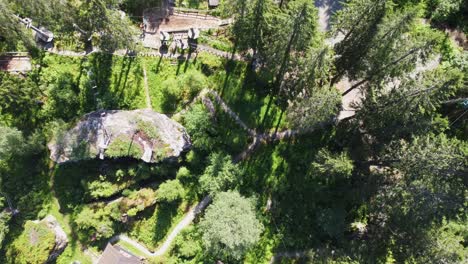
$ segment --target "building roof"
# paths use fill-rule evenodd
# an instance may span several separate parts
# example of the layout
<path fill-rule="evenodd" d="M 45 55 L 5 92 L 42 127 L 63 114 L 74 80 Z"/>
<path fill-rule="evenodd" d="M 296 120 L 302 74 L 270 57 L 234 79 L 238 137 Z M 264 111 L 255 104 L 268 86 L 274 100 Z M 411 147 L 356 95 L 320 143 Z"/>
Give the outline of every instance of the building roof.
<path fill-rule="evenodd" d="M 103 253 L 99 259 L 97 264 L 140 264 L 144 263 L 140 260 L 140 258 L 123 249 L 119 246 L 117 245 L 113 245 L 109 243 L 106 247 Z"/>

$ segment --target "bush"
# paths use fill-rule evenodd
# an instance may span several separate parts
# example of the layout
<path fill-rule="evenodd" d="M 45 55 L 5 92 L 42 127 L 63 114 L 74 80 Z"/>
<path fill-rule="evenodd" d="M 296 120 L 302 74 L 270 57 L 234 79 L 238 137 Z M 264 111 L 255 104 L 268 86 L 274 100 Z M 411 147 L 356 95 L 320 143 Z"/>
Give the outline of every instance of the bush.
<path fill-rule="evenodd" d="M 231 157 L 229 155 L 225 155 L 221 153 L 212 153 L 209 158 L 209 165 L 199 180 L 201 190 L 213 196 L 219 192 L 226 191 L 235 187 L 239 183 L 241 176 L 241 172 L 238 166 L 232 163 Z"/>
<path fill-rule="evenodd" d="M 183 121 L 184 125 L 188 132 L 191 137 L 194 147 L 205 150 L 211 149 L 215 143 L 216 130 L 213 126 L 212 121 L 210 115 L 206 110 L 204 106 L 205 105 L 197 104 L 192 107 L 190 111 L 185 114 Z"/>
<path fill-rule="evenodd" d="M 157 200 L 162 202 L 166 202 L 169 203 L 177 201 L 184 197 L 185 193 L 185 191 L 179 180 L 175 179 L 177 180 L 169 180 L 160 185 L 158 190 L 157 193 Z"/>
<path fill-rule="evenodd" d="M 112 141 L 108 147 L 105 153 L 108 157 L 114 158 L 125 157 L 141 158 L 143 154 L 143 150 L 142 148 L 137 142 L 130 139 L 125 136 L 120 136 Z"/>
<path fill-rule="evenodd" d="M 182 231 L 180 235 L 177 238 L 173 250 L 173 255 L 186 259 L 190 259 L 196 256 L 197 254 L 202 252 L 202 249 L 200 241 L 199 233 L 195 231 L 194 227 L 190 226 Z"/>
<path fill-rule="evenodd" d="M 137 123 L 137 131 L 139 131 L 143 133 L 151 140 L 155 140 L 159 139 L 159 134 L 156 128 L 152 122 L 142 120 L 138 120 Z"/>
<path fill-rule="evenodd" d="M 190 170 L 185 167 L 180 167 L 177 173 L 176 177 L 177 179 L 182 181 L 187 180 L 189 180 L 191 177 L 192 176 Z"/>
<path fill-rule="evenodd" d="M 112 207 L 110 207 L 106 210 L 105 208 L 101 208 L 100 205 L 94 204 L 94 205 L 82 207 L 78 212 L 74 220 L 74 224 L 75 224 L 78 230 L 78 235 L 81 240 L 88 241 L 93 239 L 91 238 L 100 239 L 106 239 L 111 237 L 114 233 L 114 229 L 113 222 L 110 216 Z"/>
<path fill-rule="evenodd" d="M 161 83 L 163 94 L 163 98 L 162 107 L 165 112 L 174 112 L 181 101 L 182 102 L 187 103 L 193 99 L 201 90 L 207 86 L 207 78 L 203 74 L 196 70 L 189 70 L 184 74 L 180 75 L 177 79 L 167 79 Z"/>

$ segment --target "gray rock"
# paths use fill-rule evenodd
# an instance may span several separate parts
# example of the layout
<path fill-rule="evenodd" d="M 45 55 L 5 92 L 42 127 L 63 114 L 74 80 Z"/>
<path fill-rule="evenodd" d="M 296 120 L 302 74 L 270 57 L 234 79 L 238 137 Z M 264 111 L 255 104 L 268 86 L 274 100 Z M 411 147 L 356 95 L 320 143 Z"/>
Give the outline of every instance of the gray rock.
<path fill-rule="evenodd" d="M 158 162 L 167 159 L 173 159 L 178 157 L 183 152 L 187 150 L 191 147 L 190 139 L 183 126 L 164 115 L 148 109 L 128 111 L 108 110 L 93 112 L 86 115 L 70 130 L 58 134 L 48 146 L 51 153 L 50 158 L 58 163 L 98 158 L 102 159 L 106 158 L 129 157 L 137 158 L 149 163 Z"/>

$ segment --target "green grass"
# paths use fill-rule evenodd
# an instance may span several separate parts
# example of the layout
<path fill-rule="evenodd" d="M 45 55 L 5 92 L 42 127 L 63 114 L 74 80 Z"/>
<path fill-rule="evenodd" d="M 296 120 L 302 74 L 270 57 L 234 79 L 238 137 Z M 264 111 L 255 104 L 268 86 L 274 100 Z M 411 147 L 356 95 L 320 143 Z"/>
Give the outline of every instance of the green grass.
<path fill-rule="evenodd" d="M 137 248 L 135 247 L 131 244 L 125 241 L 121 240 L 116 243 L 116 244 L 127 250 L 131 253 L 135 255 L 136 256 L 148 258 L 146 257 L 150 257 L 144 253 Z"/>
<path fill-rule="evenodd" d="M 38 58 L 35 62 L 42 66 L 39 71 L 41 83 L 58 83 L 61 79 L 70 84 L 71 88 L 75 94 L 74 99 L 78 106 L 73 113 L 75 118 L 100 108 L 107 109 L 131 109 L 144 108 L 145 104 L 143 80 L 143 73 L 140 58 L 134 58 L 122 57 L 96 53 L 86 57 L 73 57 L 59 56 L 47 53 L 42 59 Z M 51 108 L 65 107 L 58 105 L 52 105 Z M 48 89 L 58 89 L 53 86 Z M 48 102 L 46 99 L 46 107 Z M 48 93 L 55 93 L 52 91 Z"/>
<path fill-rule="evenodd" d="M 213 36 L 207 32 L 206 31 L 202 31 L 199 39 L 198 40 L 200 44 L 205 44 L 219 50 L 227 52 L 232 52 L 234 47 L 233 43 L 226 38 L 221 36 L 217 37 Z"/>
<path fill-rule="evenodd" d="M 90 257 L 84 254 L 81 250 L 81 244 L 77 241 L 76 236 L 73 231 L 70 225 L 70 216 L 67 214 L 63 214 L 59 212 L 59 204 L 56 198 L 54 198 L 51 203 L 48 213 L 54 216 L 67 235 L 69 241 L 68 245 L 64 251 L 57 259 L 56 264 L 68 264 L 74 261 L 78 261 L 84 264 L 91 264 L 92 262 Z"/>
<path fill-rule="evenodd" d="M 113 140 L 109 145 L 105 153 L 108 157 L 116 158 L 123 157 L 132 157 L 137 159 L 142 157 L 144 151 L 137 141 L 130 139 L 127 135 L 123 135 Z"/>
<path fill-rule="evenodd" d="M 151 250 L 154 251 L 161 245 L 166 237 L 183 217 L 187 208 L 187 202 L 183 202 L 176 206 L 173 204 L 168 205 L 164 204 L 157 204 L 153 212 L 148 212 L 139 219 L 135 221 L 128 232 L 131 237 L 137 240 Z"/>

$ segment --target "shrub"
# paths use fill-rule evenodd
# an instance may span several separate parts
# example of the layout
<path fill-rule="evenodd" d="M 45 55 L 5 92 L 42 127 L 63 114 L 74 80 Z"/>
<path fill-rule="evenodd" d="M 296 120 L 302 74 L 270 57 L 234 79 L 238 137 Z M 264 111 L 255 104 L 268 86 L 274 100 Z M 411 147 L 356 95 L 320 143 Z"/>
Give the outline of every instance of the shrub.
<path fill-rule="evenodd" d="M 156 128 L 152 122 L 146 121 L 140 119 L 140 120 L 137 121 L 137 131 L 143 132 L 150 140 L 155 140 L 159 138 L 159 134 Z"/>
<path fill-rule="evenodd" d="M 191 174 L 190 170 L 185 167 L 180 167 L 176 175 L 176 179 L 183 181 L 185 180 L 189 180 L 191 178 Z"/>
<path fill-rule="evenodd" d="M 241 177 L 241 172 L 238 166 L 232 163 L 231 157 L 229 155 L 225 155 L 221 153 L 212 153 L 209 158 L 209 165 L 199 180 L 201 190 L 210 194 L 210 195 L 214 195 L 219 192 L 234 188 L 238 184 Z"/>
<path fill-rule="evenodd" d="M 74 222 L 78 230 L 78 234 L 81 240 L 88 240 L 94 237 L 99 240 L 109 238 L 114 234 L 113 222 L 110 216 L 111 211 L 109 207 L 107 211 L 105 208 L 100 208 L 100 206 L 95 204 L 93 207 L 88 206 L 82 207 L 75 217 Z"/>
<path fill-rule="evenodd" d="M 158 201 L 170 203 L 179 200 L 184 197 L 185 193 L 185 191 L 179 180 L 175 179 L 177 180 L 169 180 L 161 184 L 157 192 L 157 199 Z"/>
<path fill-rule="evenodd" d="M 112 158 L 127 157 L 140 158 L 143 154 L 143 150 L 142 148 L 137 142 L 130 139 L 125 136 L 120 136 L 112 141 L 108 147 L 106 151 L 106 155 Z"/>

